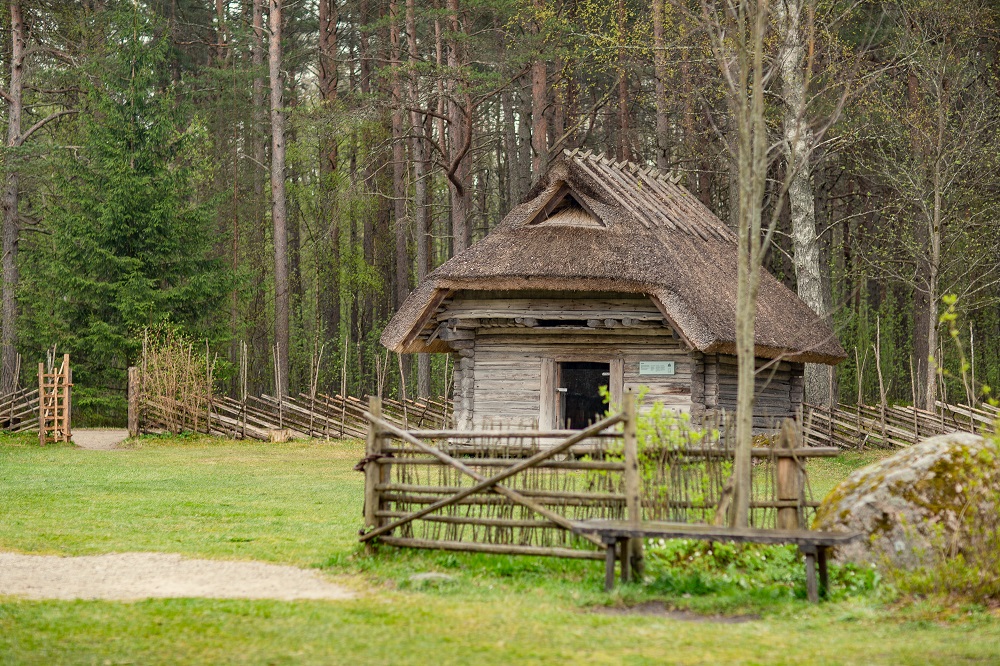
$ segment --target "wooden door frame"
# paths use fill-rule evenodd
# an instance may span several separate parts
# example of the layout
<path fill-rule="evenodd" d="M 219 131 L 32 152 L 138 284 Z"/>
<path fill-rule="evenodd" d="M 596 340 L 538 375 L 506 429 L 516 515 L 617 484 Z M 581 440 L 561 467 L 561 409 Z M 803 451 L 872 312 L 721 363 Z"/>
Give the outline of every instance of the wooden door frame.
<path fill-rule="evenodd" d="M 560 410 L 557 400 L 558 388 L 561 382 L 560 373 L 560 364 L 567 362 L 582 362 L 605 363 L 609 364 L 609 380 L 608 384 L 613 408 L 620 408 L 624 398 L 624 356 L 620 354 L 615 356 L 604 354 L 588 354 L 558 353 L 540 358 L 540 386 L 538 427 L 542 429 L 559 428 L 556 420 Z"/>

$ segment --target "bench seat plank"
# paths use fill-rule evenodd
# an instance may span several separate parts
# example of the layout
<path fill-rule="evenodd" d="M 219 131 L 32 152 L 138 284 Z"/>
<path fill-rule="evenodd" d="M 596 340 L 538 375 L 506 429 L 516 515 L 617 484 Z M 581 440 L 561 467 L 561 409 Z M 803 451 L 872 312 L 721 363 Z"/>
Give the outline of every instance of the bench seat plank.
<path fill-rule="evenodd" d="M 641 538 L 683 538 L 704 540 L 772 544 L 791 544 L 803 546 L 822 546 L 831 547 L 849 543 L 861 537 L 862 532 L 838 532 L 803 530 L 784 530 L 749 528 L 736 528 L 698 524 L 676 523 L 656 521 L 645 521 L 637 524 L 629 521 L 596 519 L 573 522 L 573 532 L 597 535 L 606 539 Z"/>

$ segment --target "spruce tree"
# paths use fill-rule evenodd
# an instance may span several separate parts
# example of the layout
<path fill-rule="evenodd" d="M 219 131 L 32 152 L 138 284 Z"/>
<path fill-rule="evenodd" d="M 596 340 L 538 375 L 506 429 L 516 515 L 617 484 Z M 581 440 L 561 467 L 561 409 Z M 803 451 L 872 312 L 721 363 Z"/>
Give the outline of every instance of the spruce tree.
<path fill-rule="evenodd" d="M 144 329 L 171 326 L 194 338 L 216 340 L 219 331 L 217 314 L 230 280 L 225 265 L 214 256 L 215 223 L 211 202 L 199 197 L 199 182 L 209 171 L 206 158 L 209 140 L 203 127 L 181 101 L 167 70 L 167 42 L 137 10 L 111 19 L 104 54 L 81 81 L 86 90 L 85 105 L 78 121 L 78 145 L 64 152 L 54 175 L 54 199 L 46 220 L 52 234 L 45 288 L 50 304 L 35 303 L 38 316 L 50 326 L 58 320 L 59 339 L 42 341 L 73 353 L 78 397 L 120 394 L 127 366 L 137 358 Z"/>

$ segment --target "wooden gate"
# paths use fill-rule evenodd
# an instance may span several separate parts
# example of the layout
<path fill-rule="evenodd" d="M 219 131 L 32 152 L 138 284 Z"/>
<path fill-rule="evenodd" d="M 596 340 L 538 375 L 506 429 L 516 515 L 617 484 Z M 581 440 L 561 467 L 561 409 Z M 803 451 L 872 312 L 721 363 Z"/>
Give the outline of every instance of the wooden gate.
<path fill-rule="evenodd" d="M 400 546 L 508 554 L 544 555 L 601 560 L 600 543 L 595 537 L 575 535 L 571 530 L 573 521 L 595 517 L 640 519 L 640 488 L 635 452 L 635 405 L 580 431 L 464 431 L 442 430 L 405 431 L 382 417 L 380 400 L 373 398 L 366 416 L 370 420 L 365 459 L 355 468 L 366 473 L 363 543 L 377 538 L 383 543 Z"/>
<path fill-rule="evenodd" d="M 53 442 L 69 442 L 71 438 L 71 402 L 72 374 L 69 354 L 64 354 L 61 366 L 54 368 L 54 360 L 50 360 L 48 369 L 44 362 L 40 362 L 38 368 L 38 386 L 39 442 L 41 446 Z"/>

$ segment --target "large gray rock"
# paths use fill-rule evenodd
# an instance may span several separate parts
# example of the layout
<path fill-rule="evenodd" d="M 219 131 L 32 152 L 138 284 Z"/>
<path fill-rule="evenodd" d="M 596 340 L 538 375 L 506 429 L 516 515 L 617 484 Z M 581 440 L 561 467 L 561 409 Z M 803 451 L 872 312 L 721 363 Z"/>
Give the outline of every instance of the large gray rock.
<path fill-rule="evenodd" d="M 932 556 L 961 548 L 971 522 L 969 518 L 991 508 L 983 506 L 984 502 L 995 505 L 1000 490 L 1000 454 L 996 443 L 968 433 L 955 433 L 930 438 L 874 464 L 854 472 L 825 498 L 817 511 L 814 528 L 824 530 L 859 530 L 870 537 L 840 549 L 837 555 L 839 559 L 861 563 L 888 563 L 897 566 L 911 566 Z"/>

